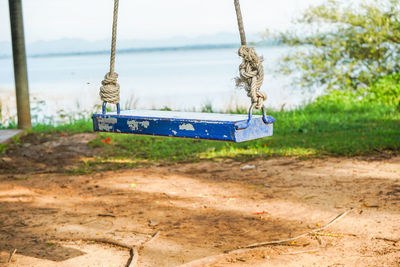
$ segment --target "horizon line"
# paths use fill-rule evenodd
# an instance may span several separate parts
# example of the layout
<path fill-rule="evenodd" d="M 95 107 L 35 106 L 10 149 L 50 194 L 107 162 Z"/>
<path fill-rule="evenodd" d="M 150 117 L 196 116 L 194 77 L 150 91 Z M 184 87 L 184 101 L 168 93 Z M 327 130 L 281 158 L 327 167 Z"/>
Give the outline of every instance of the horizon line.
<path fill-rule="evenodd" d="M 230 43 L 226 44 L 215 44 L 193 45 L 179 46 L 163 47 L 135 48 L 117 49 L 117 52 L 121 54 L 137 53 L 156 52 L 181 51 L 202 50 L 215 49 L 238 48 L 240 47 L 240 44 L 234 43 L 236 44 Z M 99 50 L 95 51 L 84 51 L 51 53 L 27 54 L 27 57 L 33 58 L 50 57 L 62 57 L 73 56 L 92 55 L 96 55 L 107 54 L 111 52 L 108 50 Z M 281 45 L 277 42 L 269 42 L 267 43 L 250 43 L 250 45 L 257 47 L 261 47 L 274 46 Z M 0 55 L 0 59 L 12 58 L 12 54 L 7 55 Z"/>

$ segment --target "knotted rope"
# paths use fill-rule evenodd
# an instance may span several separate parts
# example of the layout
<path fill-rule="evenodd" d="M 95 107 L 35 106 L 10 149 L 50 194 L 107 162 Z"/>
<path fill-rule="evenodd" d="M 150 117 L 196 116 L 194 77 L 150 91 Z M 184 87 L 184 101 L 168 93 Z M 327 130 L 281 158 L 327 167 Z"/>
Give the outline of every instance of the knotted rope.
<path fill-rule="evenodd" d="M 105 102 L 115 104 L 119 103 L 120 99 L 120 87 L 118 83 L 117 82 L 118 74 L 114 72 L 114 73 L 109 72 L 105 75 L 104 80 L 100 83 L 102 83 L 102 85 L 100 89 L 100 96 L 102 101 Z"/>
<path fill-rule="evenodd" d="M 267 94 L 261 91 L 260 90 L 264 80 L 263 58 L 258 56 L 254 48 L 247 46 L 246 38 L 244 28 L 242 15 L 240 7 L 239 0 L 234 0 L 235 7 L 236 11 L 238 24 L 241 40 L 242 45 L 238 51 L 238 55 L 243 59 L 239 67 L 240 76 L 236 78 L 236 87 L 243 87 L 247 91 L 247 95 L 250 97 L 252 104 L 255 104 L 255 109 L 261 109 L 265 100 L 267 99 Z"/>
<path fill-rule="evenodd" d="M 108 102 L 106 103 L 118 104 L 120 100 L 120 87 L 117 82 L 118 74 L 114 72 L 115 60 L 116 48 L 117 28 L 118 12 L 119 0 L 114 0 L 114 12 L 113 17 L 112 38 L 111 49 L 110 66 L 110 70 L 105 76 L 100 89 L 100 96 L 103 103 Z"/>
<path fill-rule="evenodd" d="M 252 104 L 255 104 L 255 108 L 258 109 L 262 108 L 264 102 L 267 98 L 266 93 L 260 90 L 264 80 L 264 70 L 262 62 L 263 62 L 263 58 L 259 57 L 255 51 L 254 47 L 248 47 L 244 45 L 239 48 L 238 55 L 243 58 L 243 60 L 239 67 L 240 77 L 236 78 L 236 83 L 237 87 L 243 87 L 247 92 L 247 94 L 251 99 Z"/>

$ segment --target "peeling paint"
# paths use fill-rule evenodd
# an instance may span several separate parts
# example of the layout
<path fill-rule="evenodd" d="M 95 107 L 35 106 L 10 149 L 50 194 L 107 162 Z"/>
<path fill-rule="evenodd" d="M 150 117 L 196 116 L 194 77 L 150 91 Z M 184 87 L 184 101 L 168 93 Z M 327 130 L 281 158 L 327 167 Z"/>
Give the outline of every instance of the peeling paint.
<path fill-rule="evenodd" d="M 117 124 L 117 118 L 111 117 L 101 117 L 99 118 L 98 119 L 98 126 L 100 131 L 111 131 L 113 127 L 112 123 L 113 124 Z"/>
<path fill-rule="evenodd" d="M 140 121 L 131 120 L 127 121 L 127 123 L 128 127 L 132 130 L 139 130 L 139 127 L 148 128 L 149 124 L 150 125 L 149 121 L 142 121 L 142 122 Z"/>
<path fill-rule="evenodd" d="M 179 124 L 179 129 L 181 130 L 194 131 L 195 131 L 195 130 L 192 124 L 181 124 L 180 126 Z"/>
<path fill-rule="evenodd" d="M 94 126 L 95 131 L 125 133 L 138 134 L 136 133 L 163 136 L 184 137 L 202 139 L 223 140 L 237 142 L 241 142 L 273 135 L 273 123 L 266 125 L 263 121 L 261 116 L 254 116 L 253 121 L 248 129 L 237 130 L 234 125 L 244 125 L 247 121 L 246 115 L 241 122 L 227 117 L 223 114 L 220 114 L 221 120 L 213 115 L 210 120 L 198 121 L 191 119 L 184 119 L 168 116 L 161 114 L 159 118 L 155 116 L 143 117 L 135 115 L 135 116 L 120 115 L 122 116 L 97 114 L 93 114 Z M 270 117 L 271 121 L 274 118 Z M 218 119 L 218 121 L 213 120 Z"/>
<path fill-rule="evenodd" d="M 100 117 L 98 118 L 99 122 L 100 123 L 115 124 L 117 123 L 117 118 L 113 117 Z"/>

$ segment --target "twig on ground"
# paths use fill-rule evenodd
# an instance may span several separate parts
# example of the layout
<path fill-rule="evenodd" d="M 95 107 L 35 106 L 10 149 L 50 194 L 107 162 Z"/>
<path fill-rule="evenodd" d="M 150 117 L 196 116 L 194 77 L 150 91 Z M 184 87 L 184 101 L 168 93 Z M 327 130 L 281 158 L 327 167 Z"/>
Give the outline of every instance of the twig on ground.
<path fill-rule="evenodd" d="M 391 242 L 395 243 L 400 242 L 400 239 L 394 239 L 382 237 L 374 237 L 374 239 L 388 241 L 386 242 Z"/>
<path fill-rule="evenodd" d="M 251 251 L 253 252 L 259 250 L 264 250 L 265 248 L 259 249 L 261 248 L 258 248 L 254 249 L 240 249 L 224 253 L 225 254 L 220 254 L 198 259 L 178 266 L 181 267 L 193 267 L 204 266 L 208 266 L 218 261 L 220 261 L 226 259 L 226 257 L 235 255 Z"/>
<path fill-rule="evenodd" d="M 365 207 L 372 208 L 378 208 L 381 206 L 375 205 L 370 205 L 372 206 L 367 206 Z"/>
<path fill-rule="evenodd" d="M 335 234 L 337 233 L 333 234 L 317 233 L 315 233 L 315 236 L 319 236 L 332 237 L 341 237 L 345 235 L 346 234 L 340 234 L 342 233 L 338 234 Z"/>
<path fill-rule="evenodd" d="M 291 252 L 280 254 L 281 255 L 294 255 L 306 253 L 312 253 L 320 251 L 320 249 L 315 249 L 311 250 L 301 251 Z"/>
<path fill-rule="evenodd" d="M 152 235 L 147 241 L 141 243 L 140 245 L 131 247 L 130 250 L 130 258 L 129 258 L 125 267 L 136 266 L 139 259 L 139 249 L 142 249 L 144 246 L 145 245 L 157 238 L 160 232 L 161 231 L 158 231 Z"/>
<path fill-rule="evenodd" d="M 127 249 L 129 249 L 129 251 L 130 255 L 126 264 L 125 263 L 125 267 L 133 267 L 137 266 L 137 263 L 139 259 L 139 250 L 143 248 L 144 246 L 158 237 L 160 233 L 160 231 L 158 231 L 152 235 L 145 241 L 135 246 L 132 246 L 123 242 L 122 242 L 107 238 L 59 238 L 56 240 L 63 241 L 78 241 L 91 242 L 102 243 L 111 245 Z M 11 255 L 10 258 L 12 257 Z"/>
<path fill-rule="evenodd" d="M 92 219 L 86 221 L 81 223 L 83 225 L 84 225 L 94 222 L 98 220 L 97 216 L 96 218 Z"/>
<path fill-rule="evenodd" d="M 184 267 L 205 266 L 211 264 L 224 259 L 228 256 L 247 252 L 251 251 L 253 252 L 258 249 L 258 250 L 262 250 L 261 246 L 272 245 L 276 245 L 288 242 L 293 241 L 302 237 L 313 234 L 314 235 L 318 232 L 324 230 L 354 210 L 356 208 L 352 208 L 340 214 L 326 225 L 295 237 L 283 240 L 267 242 L 259 243 L 250 245 L 244 248 L 240 248 L 232 251 L 228 251 L 224 254 L 215 255 L 195 260 L 185 264 L 179 266 Z M 297 253 L 316 252 L 318 250 L 311 250 L 309 251 L 302 251 Z"/>
<path fill-rule="evenodd" d="M 11 262 L 14 255 L 17 251 L 16 247 L 13 251 L 11 251 L 9 256 L 8 263 L 10 263 Z"/>
<path fill-rule="evenodd" d="M 252 244 L 245 247 L 246 248 L 252 248 L 269 245 L 276 245 L 293 241 L 299 239 L 308 235 L 314 234 L 323 230 L 327 228 L 354 210 L 356 208 L 352 208 L 348 210 L 347 211 L 340 214 L 326 225 L 322 227 L 313 230 L 294 237 L 286 239 L 274 241 L 265 242 Z"/>
<path fill-rule="evenodd" d="M 155 239 L 159 236 L 160 231 L 158 231 L 150 237 L 150 239 L 142 244 L 141 247 L 148 243 L 149 243 Z"/>
<path fill-rule="evenodd" d="M 111 217 L 115 218 L 117 216 L 110 214 L 99 214 L 96 216 L 103 217 Z"/>
<path fill-rule="evenodd" d="M 106 238 L 90 238 L 82 237 L 78 237 L 76 238 L 59 238 L 56 240 L 63 241 L 78 241 L 91 242 L 102 243 L 111 245 L 123 248 L 131 249 L 132 247 L 131 245 L 118 241 L 112 239 Z"/>
<path fill-rule="evenodd" d="M 322 241 L 321 240 L 318 236 L 314 234 L 314 236 L 318 242 L 320 246 L 322 245 Z"/>
<path fill-rule="evenodd" d="M 78 241 L 91 242 L 102 243 L 111 245 L 127 249 L 129 249 L 130 255 L 126 264 L 125 263 L 125 267 L 136 266 L 138 259 L 139 256 L 136 247 L 128 244 L 111 239 L 105 238 L 60 238 L 57 240 L 62 241 Z"/>
<path fill-rule="evenodd" d="M 125 266 L 125 267 L 136 266 L 139 258 L 139 255 L 136 247 L 132 247 L 130 250 L 130 256 Z"/>

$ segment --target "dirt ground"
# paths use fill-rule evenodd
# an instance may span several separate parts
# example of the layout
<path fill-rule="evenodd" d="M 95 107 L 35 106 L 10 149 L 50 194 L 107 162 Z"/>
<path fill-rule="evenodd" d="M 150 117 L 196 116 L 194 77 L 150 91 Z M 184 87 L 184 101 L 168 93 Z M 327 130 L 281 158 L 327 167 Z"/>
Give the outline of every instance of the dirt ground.
<path fill-rule="evenodd" d="M 92 133 L 72 136 L 41 138 L 27 137 L 22 144 L 13 146 L 0 160 L 0 266 L 126 266 L 129 258 L 132 266 L 221 266 L 400 266 L 400 156 L 372 158 L 331 158 L 303 160 L 286 158 L 240 162 L 227 159 L 180 164 L 156 164 L 115 171 L 97 172 L 87 175 L 67 175 L 65 171 L 85 157 L 93 157 L 99 151 L 88 148 L 86 143 L 95 137 Z M 256 243 L 290 238 L 323 226 L 352 207 L 356 208 L 326 229 L 286 243 L 249 249 L 237 249 Z M 135 247 L 134 256 L 130 255 L 129 247 Z M 9 259 L 15 248 L 16 253 Z"/>

